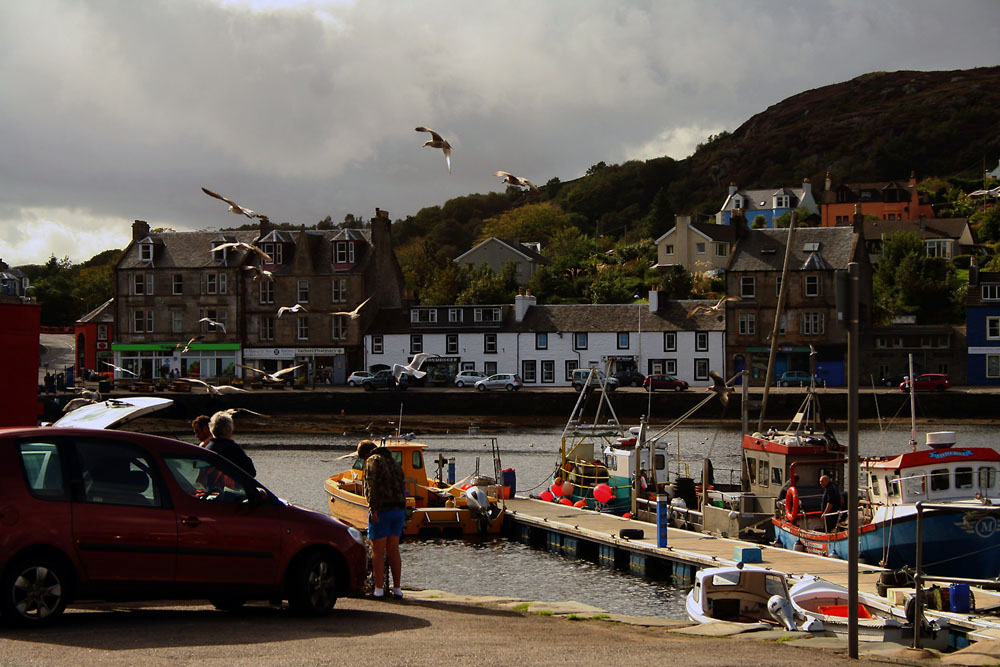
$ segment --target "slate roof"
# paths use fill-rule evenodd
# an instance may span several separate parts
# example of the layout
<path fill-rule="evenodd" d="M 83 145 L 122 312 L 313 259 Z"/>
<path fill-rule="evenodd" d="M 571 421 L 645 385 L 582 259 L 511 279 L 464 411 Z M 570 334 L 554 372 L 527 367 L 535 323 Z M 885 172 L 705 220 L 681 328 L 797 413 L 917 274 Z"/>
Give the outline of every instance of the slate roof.
<path fill-rule="evenodd" d="M 521 254 L 527 257 L 532 261 L 538 264 L 551 265 L 552 261 L 542 255 L 532 248 L 517 241 L 506 239 L 502 239 L 495 237 L 489 237 L 471 248 L 454 259 L 458 263 L 462 258 L 492 241 L 495 241 L 501 244 L 511 251 Z"/>
<path fill-rule="evenodd" d="M 902 231 L 908 231 L 916 233 L 923 239 L 960 239 L 969 226 L 968 218 L 933 218 L 920 220 L 896 220 L 892 221 L 876 220 L 864 220 L 864 234 L 865 240 L 879 239 L 884 235 L 888 236 L 894 233 Z"/>
<path fill-rule="evenodd" d="M 749 211 L 762 210 L 772 210 L 773 195 L 789 195 L 789 208 L 794 209 L 800 205 L 805 194 L 804 188 L 800 187 L 789 188 L 785 187 L 778 188 L 746 190 L 741 189 L 732 195 L 728 196 L 722 208 L 723 211 L 734 210 L 733 201 L 734 196 L 740 196 L 744 199 L 742 210 L 747 212 L 746 218 L 752 220 Z"/>
<path fill-rule="evenodd" d="M 140 260 L 139 243 L 131 243 L 116 267 L 122 269 L 165 268 L 203 268 L 227 266 L 232 267 L 241 265 L 244 261 L 247 251 L 228 249 L 225 264 L 214 259 L 211 250 L 213 242 L 223 235 L 237 241 L 252 243 L 258 236 L 258 231 L 221 231 L 207 231 L 150 233 L 147 238 L 154 242 L 154 251 L 152 263 Z"/>
<path fill-rule="evenodd" d="M 790 268 L 797 271 L 806 268 L 818 269 L 824 263 L 828 269 L 845 269 L 853 257 L 858 239 L 852 227 L 841 227 L 813 228 L 795 228 Z M 752 229 L 738 244 L 727 271 L 733 272 L 764 271 L 781 271 L 783 266 L 788 229 Z M 806 243 L 818 243 L 817 257 L 810 257 L 815 252 L 805 250 Z"/>

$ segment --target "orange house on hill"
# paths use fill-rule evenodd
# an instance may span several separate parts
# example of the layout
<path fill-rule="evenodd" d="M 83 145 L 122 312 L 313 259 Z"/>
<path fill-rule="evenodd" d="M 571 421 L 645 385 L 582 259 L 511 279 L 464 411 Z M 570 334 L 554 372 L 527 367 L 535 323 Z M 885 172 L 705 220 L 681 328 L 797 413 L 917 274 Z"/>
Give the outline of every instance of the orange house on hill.
<path fill-rule="evenodd" d="M 927 203 L 921 203 L 917 191 L 915 174 L 911 172 L 908 182 L 896 181 L 873 183 L 842 184 L 833 188 L 830 175 L 827 173 L 824 190 L 821 197 L 821 226 L 827 227 L 851 225 L 855 214 L 855 206 L 860 205 L 862 215 L 871 216 L 883 221 L 910 220 L 935 217 L 933 206 Z"/>

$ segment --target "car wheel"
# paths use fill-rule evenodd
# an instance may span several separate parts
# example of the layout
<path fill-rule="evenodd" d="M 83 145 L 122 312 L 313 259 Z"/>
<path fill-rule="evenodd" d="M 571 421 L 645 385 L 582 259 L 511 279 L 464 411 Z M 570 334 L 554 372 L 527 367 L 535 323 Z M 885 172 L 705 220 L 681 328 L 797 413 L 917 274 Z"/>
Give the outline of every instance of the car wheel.
<path fill-rule="evenodd" d="M 374 386 L 370 383 L 366 383 L 364 386 L 365 390 L 368 391 L 372 391 L 374 390 Z"/>
<path fill-rule="evenodd" d="M 337 581 L 335 562 L 331 556 L 323 553 L 314 553 L 296 562 L 293 570 L 289 573 L 288 584 L 289 605 L 295 613 L 311 616 L 317 616 L 329 613 L 336 603 Z"/>
<path fill-rule="evenodd" d="M 482 392 L 487 390 L 485 389 L 487 389 L 485 385 L 479 385 L 475 388 Z"/>
<path fill-rule="evenodd" d="M 237 597 L 219 597 L 215 598 L 210 598 L 210 603 L 218 610 L 226 612 L 235 612 L 241 610 L 246 603 L 245 599 Z"/>
<path fill-rule="evenodd" d="M 514 386 L 511 384 L 507 384 L 505 388 L 506 390 L 506 391 L 510 392 L 514 390 Z"/>
<path fill-rule="evenodd" d="M 945 391 L 946 387 L 943 385 L 938 385 L 936 388 L 937 391 L 941 392 Z"/>
<path fill-rule="evenodd" d="M 457 380 L 456 385 L 458 388 L 462 388 L 464 387 L 464 383 L 462 381 L 458 381 Z"/>
<path fill-rule="evenodd" d="M 676 385 L 674 388 L 675 391 L 683 391 L 684 389 L 685 388 L 681 385 Z"/>
<path fill-rule="evenodd" d="M 782 381 L 781 383 L 780 381 L 780 386 L 784 387 L 788 387 L 789 385 L 790 384 L 786 381 Z"/>
<path fill-rule="evenodd" d="M 352 387 L 352 388 L 356 386 L 356 383 L 352 380 L 350 381 L 348 381 L 348 386 Z"/>
<path fill-rule="evenodd" d="M 3 597 L 0 612 L 10 623 L 22 626 L 40 627 L 53 621 L 65 608 L 70 591 L 70 570 L 61 563 L 43 554 L 20 559 L 11 566 L 4 575 L 2 593 Z"/>

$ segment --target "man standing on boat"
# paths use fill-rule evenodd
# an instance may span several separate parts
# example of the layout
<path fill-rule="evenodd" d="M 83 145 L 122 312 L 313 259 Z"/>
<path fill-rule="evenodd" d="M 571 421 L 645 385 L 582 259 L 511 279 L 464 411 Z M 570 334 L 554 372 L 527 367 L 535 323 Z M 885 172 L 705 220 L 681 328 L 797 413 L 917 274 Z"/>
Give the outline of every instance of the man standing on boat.
<path fill-rule="evenodd" d="M 372 564 L 375 586 L 373 594 L 375 598 L 386 598 L 382 580 L 386 559 L 390 568 L 393 584 L 390 596 L 397 599 L 404 597 L 401 587 L 401 561 L 399 542 L 404 529 L 406 504 L 404 475 L 402 469 L 387 448 L 379 447 L 371 440 L 363 440 L 357 446 L 357 456 L 364 461 L 365 496 L 369 507 L 368 536 L 372 543 Z"/>
<path fill-rule="evenodd" d="M 822 515 L 825 521 L 826 532 L 835 532 L 837 526 L 841 504 L 841 496 L 838 489 L 829 476 L 824 474 L 820 478 L 820 485 L 823 489 L 823 493 L 821 501 Z"/>

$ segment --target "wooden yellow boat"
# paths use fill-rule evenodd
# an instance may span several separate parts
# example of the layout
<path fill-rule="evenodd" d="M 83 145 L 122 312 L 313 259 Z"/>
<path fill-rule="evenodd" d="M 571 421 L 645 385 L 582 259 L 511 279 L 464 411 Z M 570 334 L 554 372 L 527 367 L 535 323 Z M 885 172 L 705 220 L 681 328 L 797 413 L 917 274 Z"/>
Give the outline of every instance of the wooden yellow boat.
<path fill-rule="evenodd" d="M 498 488 L 493 480 L 488 478 L 475 478 L 476 485 L 449 485 L 428 476 L 423 455 L 426 444 L 399 440 L 390 440 L 379 443 L 390 450 L 403 469 L 407 496 L 407 519 L 404 530 L 404 536 L 464 536 L 497 535 L 502 529 L 505 510 L 502 499 L 498 499 Z M 330 515 L 363 531 L 368 527 L 368 507 L 364 492 L 363 462 L 358 458 L 351 469 L 331 476 L 325 481 Z"/>

